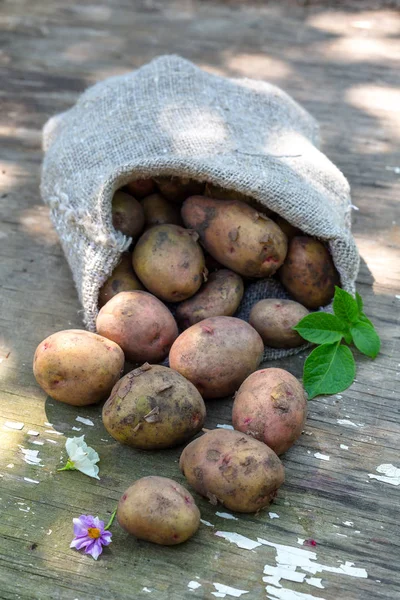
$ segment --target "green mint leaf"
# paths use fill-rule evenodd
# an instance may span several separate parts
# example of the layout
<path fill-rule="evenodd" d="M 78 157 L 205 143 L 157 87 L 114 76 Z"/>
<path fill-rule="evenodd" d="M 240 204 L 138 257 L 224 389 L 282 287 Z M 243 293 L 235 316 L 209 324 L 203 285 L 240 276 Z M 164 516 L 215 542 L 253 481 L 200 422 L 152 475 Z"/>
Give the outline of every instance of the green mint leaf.
<path fill-rule="evenodd" d="M 348 331 L 346 331 L 343 335 L 344 338 L 347 344 L 351 344 L 353 340 L 351 333 Z"/>
<path fill-rule="evenodd" d="M 358 292 L 357 291 L 355 295 L 357 304 L 358 305 L 359 315 L 362 315 L 363 313 L 363 302 L 362 298 Z"/>
<path fill-rule="evenodd" d="M 356 369 L 354 358 L 350 349 L 346 346 L 337 343 L 333 344 L 325 344 L 314 349 L 308 357 L 304 366 L 303 383 L 310 399 L 321 394 L 334 394 L 342 391 L 349 387 L 354 380 Z"/>
<path fill-rule="evenodd" d="M 341 321 L 334 315 L 322 312 L 315 312 L 317 313 L 312 313 L 303 318 L 293 329 L 297 331 L 305 340 L 317 344 L 323 344 L 336 342 L 342 339 L 345 328 Z"/>
<path fill-rule="evenodd" d="M 336 316 L 343 321 L 350 324 L 355 323 L 359 318 L 359 308 L 357 302 L 353 297 L 353 296 L 344 290 L 336 286 L 335 287 L 335 293 L 333 301 L 333 309 Z"/>
<path fill-rule="evenodd" d="M 372 322 L 368 319 L 364 313 L 361 313 L 359 319 L 361 321 L 368 324 L 373 328 L 374 328 L 374 326 Z"/>
<path fill-rule="evenodd" d="M 374 328 L 368 322 L 360 321 L 351 327 L 351 332 L 354 343 L 358 350 L 364 354 L 372 358 L 375 358 L 379 352 L 380 348 L 380 339 Z"/>

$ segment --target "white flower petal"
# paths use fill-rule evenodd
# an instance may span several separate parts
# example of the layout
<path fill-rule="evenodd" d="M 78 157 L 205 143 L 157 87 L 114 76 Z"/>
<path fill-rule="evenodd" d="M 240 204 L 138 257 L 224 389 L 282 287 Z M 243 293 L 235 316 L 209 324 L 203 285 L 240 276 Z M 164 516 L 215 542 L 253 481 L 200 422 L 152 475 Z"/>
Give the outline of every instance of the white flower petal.
<path fill-rule="evenodd" d="M 67 438 L 65 446 L 71 462 L 73 462 L 75 468 L 88 476 L 99 479 L 98 475 L 99 469 L 96 464 L 100 459 L 98 453 L 92 448 L 88 446 L 84 440 L 84 435 L 80 437 Z"/>
<path fill-rule="evenodd" d="M 87 457 L 94 463 L 96 463 L 100 461 L 100 458 L 98 454 L 93 448 L 89 447 L 88 446 L 87 453 Z"/>
<path fill-rule="evenodd" d="M 94 464 L 89 460 L 86 458 L 74 463 L 75 468 L 85 474 L 91 477 L 99 479 L 98 474 L 99 470 L 98 466 Z"/>

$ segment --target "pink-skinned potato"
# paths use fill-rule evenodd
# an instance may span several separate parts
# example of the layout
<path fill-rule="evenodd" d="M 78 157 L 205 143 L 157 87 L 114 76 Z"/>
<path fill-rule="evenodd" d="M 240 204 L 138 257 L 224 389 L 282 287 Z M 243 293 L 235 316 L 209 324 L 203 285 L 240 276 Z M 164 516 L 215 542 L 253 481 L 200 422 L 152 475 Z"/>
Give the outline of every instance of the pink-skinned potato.
<path fill-rule="evenodd" d="M 162 545 L 175 545 L 184 542 L 194 535 L 200 524 L 200 512 L 192 496 L 183 486 L 171 479 L 158 476 L 147 476 L 138 480 L 126 490 L 120 499 L 117 509 L 117 519 L 121 527 L 130 534 L 140 539 Z"/>
<path fill-rule="evenodd" d="M 150 293 L 138 290 L 118 293 L 101 308 L 96 321 L 97 333 L 117 343 L 123 350 L 127 359 L 134 363 L 150 362 L 155 363 L 160 362 L 166 358 L 172 344 L 178 335 L 177 325 L 171 313 L 163 303 Z"/>
<path fill-rule="evenodd" d="M 232 422 L 235 429 L 251 436 L 273 449 L 275 453 L 279 455 L 287 451 L 300 436 L 303 430 L 307 414 L 307 396 L 301 383 L 288 371 L 278 368 L 266 368 L 258 371 L 249 376 L 243 383 L 236 394 L 233 407 Z"/>
<path fill-rule="evenodd" d="M 187 441 L 200 431 L 204 423 L 206 412 L 204 401 L 195 386 L 177 372 L 164 366 L 146 364 L 126 374 L 114 387 L 103 408 L 102 418 L 104 426 L 112 437 L 121 443 L 144 450 L 152 450 L 172 447 Z"/>
<path fill-rule="evenodd" d="M 120 377 L 124 364 L 124 353 L 116 343 L 99 335 L 83 330 L 66 330 L 54 333 L 40 343 L 35 352 L 33 364 L 33 372 L 37 382 L 47 394 L 56 400 L 75 406 L 86 406 L 104 400 L 110 393 L 113 387 Z"/>
<path fill-rule="evenodd" d="M 273 275 L 282 264 L 285 258 L 287 250 L 287 240 L 285 235 L 275 222 L 264 214 L 243 202 L 237 201 L 220 200 L 199 196 L 194 196 L 189 198 L 184 202 L 181 213 L 185 226 L 199 233 L 201 245 L 219 262 L 226 267 L 245 277 L 254 278 L 261 278 Z"/>
<path fill-rule="evenodd" d="M 262 338 L 265 345 L 276 348 L 292 348 L 297 347 L 305 343 L 305 340 L 293 329 L 301 319 L 308 315 L 309 311 L 302 305 L 294 301 L 283 299 L 276 299 L 270 298 L 261 300 L 255 304 L 251 310 L 249 318 L 249 322 L 258 332 Z"/>
<path fill-rule="evenodd" d="M 184 331 L 172 345 L 169 356 L 170 367 L 180 373 L 195 385 L 204 398 L 220 398 L 233 394 L 239 387 L 246 377 L 256 369 L 260 363 L 262 358 L 264 347 L 261 337 L 248 323 L 238 318 L 225 316 L 208 318 L 193 325 Z"/>
<path fill-rule="evenodd" d="M 127 184 L 126 190 L 136 198 L 140 199 L 150 195 L 155 192 L 156 188 L 154 181 L 151 179 L 137 179 Z"/>
<path fill-rule="evenodd" d="M 146 229 L 156 225 L 165 224 L 171 224 L 182 225 L 182 219 L 181 219 L 179 206 L 168 201 L 160 194 L 152 194 L 152 195 L 145 197 L 141 202 L 145 218 L 145 225 Z"/>
<path fill-rule="evenodd" d="M 285 475 L 283 466 L 277 455 L 266 445 L 249 436 L 236 431 L 218 429 L 209 431 L 186 446 L 181 455 L 179 464 L 182 472 L 191 486 L 201 495 L 208 498 L 212 504 L 222 503 L 225 507 L 236 512 L 247 513 L 256 512 L 268 506 L 274 499 L 280 486 L 284 483 Z"/>
<path fill-rule="evenodd" d="M 166 199 L 177 204 L 181 204 L 185 199 L 192 195 L 202 194 L 204 189 L 205 184 L 190 178 L 174 176 L 164 176 L 162 177 L 157 177 L 156 180 L 157 185 L 160 192 Z"/>

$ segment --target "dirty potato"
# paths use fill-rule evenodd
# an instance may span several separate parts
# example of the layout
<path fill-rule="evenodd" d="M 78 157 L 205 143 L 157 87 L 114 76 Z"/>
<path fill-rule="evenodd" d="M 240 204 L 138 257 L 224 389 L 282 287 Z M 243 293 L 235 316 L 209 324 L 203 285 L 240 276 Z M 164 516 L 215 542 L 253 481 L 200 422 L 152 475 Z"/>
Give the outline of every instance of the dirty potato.
<path fill-rule="evenodd" d="M 246 377 L 256 369 L 260 363 L 262 358 L 264 347 L 261 337 L 248 323 L 235 317 L 219 316 L 206 319 L 190 327 L 181 334 L 172 345 L 169 357 L 170 366 L 192 382 L 197 388 L 204 398 L 219 398 L 233 394 L 239 387 Z"/>
<path fill-rule="evenodd" d="M 143 287 L 133 270 L 132 263 L 132 255 L 128 252 L 124 252 L 118 265 L 116 266 L 111 275 L 102 286 L 99 292 L 99 304 L 100 308 L 106 304 L 109 300 L 119 293 L 125 291 L 143 290 Z"/>
<path fill-rule="evenodd" d="M 174 545 L 184 542 L 194 535 L 200 525 L 200 512 L 192 496 L 183 486 L 171 479 L 158 476 L 148 476 L 138 480 L 126 490 L 120 499 L 117 509 L 117 519 L 121 527 L 129 533 L 140 539 L 163 545 Z"/>
<path fill-rule="evenodd" d="M 166 176 L 162 177 L 157 177 L 156 182 L 160 193 L 168 200 L 175 203 L 180 204 L 187 198 L 192 195 L 202 194 L 204 189 L 204 183 L 189 178 L 173 176 Z"/>
<path fill-rule="evenodd" d="M 97 333 L 119 344 L 124 351 L 127 360 L 135 363 L 140 362 L 160 362 L 165 359 L 173 342 L 178 335 L 178 329 L 175 321 L 171 313 L 163 303 L 151 294 L 144 291 L 129 291 L 119 293 L 110 300 L 101 308 L 96 321 Z"/>
<path fill-rule="evenodd" d="M 103 406 L 103 423 L 110 435 L 120 442 L 136 448 L 145 449 L 158 449 L 171 447 L 183 443 L 195 435 L 203 427 L 206 411 L 203 399 L 195 387 L 186 379 L 168 367 L 145 364 L 127 374 L 115 385 L 109 398 Z"/>
<path fill-rule="evenodd" d="M 133 252 L 133 268 L 141 281 L 147 289 L 161 299 L 168 302 L 178 302 L 186 299 L 195 294 L 202 284 L 205 273 L 205 265 L 203 252 L 197 241 L 199 235 L 180 226 L 169 224 L 155 226 L 145 232 L 139 240 Z"/>
<path fill-rule="evenodd" d="M 303 317 L 310 313 L 305 307 L 295 301 L 278 299 L 265 299 L 256 303 L 251 310 L 249 318 L 249 322 L 260 335 L 265 345 L 276 348 L 290 348 L 297 347 L 305 343 L 302 337 L 293 329 Z"/>
<path fill-rule="evenodd" d="M 185 226 L 197 231 L 202 245 L 221 264 L 245 277 L 258 278 L 267 277 L 275 273 L 282 264 L 286 256 L 287 246 L 286 236 L 274 221 L 243 202 L 235 201 L 219 200 L 198 196 L 194 196 L 187 199 L 182 206 L 182 216 Z"/>
<path fill-rule="evenodd" d="M 155 192 L 156 188 L 154 181 L 151 179 L 138 179 L 127 184 L 126 188 L 128 192 L 134 196 L 135 198 L 140 199 L 150 195 Z"/>
<path fill-rule="evenodd" d="M 152 194 L 152 195 L 145 197 L 141 202 L 145 218 L 145 225 L 146 229 L 155 225 L 166 224 L 171 224 L 182 225 L 182 221 L 179 207 L 165 199 L 161 194 Z"/>
<path fill-rule="evenodd" d="M 236 394 L 233 409 L 232 422 L 235 429 L 250 435 L 256 439 L 265 443 L 279 455 L 287 451 L 300 436 L 304 427 L 307 414 L 307 398 L 303 386 L 293 375 L 285 370 L 277 368 L 266 368 L 258 371 L 249 376 L 243 383 Z"/>
<path fill-rule="evenodd" d="M 268 506 L 275 497 L 279 488 L 284 482 L 284 467 L 276 454 L 267 446 L 249 436 L 236 431 L 218 429 L 209 431 L 186 446 L 180 457 L 180 468 L 190 485 L 199 493 L 208 498 L 213 505 L 220 502 L 227 508 L 234 511 L 246 513 L 256 512 Z"/>
<path fill-rule="evenodd" d="M 286 259 L 278 274 L 281 282 L 293 299 L 300 303 L 309 309 L 314 310 L 326 305 L 332 300 L 336 285 L 340 285 L 340 278 L 328 249 L 319 240 L 306 236 L 297 236 L 290 241 Z"/>
<path fill-rule="evenodd" d="M 303 235 L 303 232 L 301 230 L 290 223 L 287 220 L 280 216 L 278 216 L 274 219 L 276 223 L 281 229 L 285 234 L 288 240 L 290 240 L 294 237 L 296 236 Z"/>
<path fill-rule="evenodd" d="M 125 235 L 136 239 L 140 234 L 144 226 L 144 215 L 142 206 L 140 204 L 135 198 L 128 194 L 120 191 L 117 191 L 114 195 L 112 203 L 112 220 L 114 228 L 120 231 Z"/>
<path fill-rule="evenodd" d="M 47 394 L 56 400 L 75 406 L 84 406 L 98 402 L 108 396 L 112 388 L 119 378 L 124 365 L 124 354 L 120 347 L 115 343 L 99 335 L 82 330 L 67 330 L 54 333 L 41 342 L 36 349 L 33 364 L 33 372 L 37 382 Z"/>
<path fill-rule="evenodd" d="M 185 329 L 196 323 L 209 317 L 224 315 L 231 316 L 235 313 L 241 301 L 244 291 L 243 280 L 238 274 L 226 269 L 222 269 L 210 274 L 207 281 L 197 294 L 180 304 L 176 312 L 176 318 L 179 326 L 183 329 Z"/>

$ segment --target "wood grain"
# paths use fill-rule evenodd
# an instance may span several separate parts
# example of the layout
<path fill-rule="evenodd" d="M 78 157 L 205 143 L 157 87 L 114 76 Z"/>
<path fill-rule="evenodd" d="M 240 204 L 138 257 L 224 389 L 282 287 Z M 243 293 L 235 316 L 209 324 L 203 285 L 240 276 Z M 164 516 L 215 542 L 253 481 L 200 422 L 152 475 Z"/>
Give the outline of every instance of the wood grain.
<path fill-rule="evenodd" d="M 227 3 L 192 1 L 123 0 L 87 2 L 9 0 L 2 3 L 1 98 L 0 223 L 0 597 L 5 600 L 59 599 L 64 600 L 149 598 L 178 600 L 192 597 L 212 600 L 216 582 L 247 591 L 245 598 L 310 598 L 357 600 L 396 599 L 400 595 L 400 530 L 398 514 L 399 487 L 368 478 L 381 463 L 399 466 L 399 394 L 400 220 L 399 197 L 400 85 L 398 36 L 400 21 L 396 12 L 310 6 L 300 6 L 293 2 Z M 309 403 L 309 415 L 304 435 L 284 457 L 287 479 L 270 511 L 280 515 L 239 515 L 236 521 L 217 517 L 215 508 L 196 495 L 203 517 L 216 527 L 202 525 L 196 537 L 180 547 L 164 548 L 131 539 L 115 525 L 113 543 L 97 562 L 70 549 L 72 517 L 87 513 L 107 518 L 123 491 L 136 477 L 162 473 L 185 484 L 177 465 L 180 449 L 148 454 L 121 447 L 104 432 L 98 406 L 78 410 L 55 403 L 35 384 L 30 363 L 37 343 L 56 330 L 82 326 L 79 305 L 70 272 L 39 195 L 41 127 L 49 116 L 70 106 L 88 85 L 105 77 L 135 68 L 161 53 L 179 53 L 213 72 L 234 76 L 257 77 L 278 84 L 300 101 L 320 122 L 324 150 L 351 181 L 354 206 L 354 232 L 363 260 L 357 286 L 382 339 L 382 352 L 374 362 L 357 355 L 357 381 L 339 396 L 319 397 Z M 217 529 L 300 549 L 298 538 L 315 540 L 318 546 L 302 548 L 316 553 L 316 562 L 334 568 L 348 561 L 369 574 L 363 578 L 323 570 L 315 574 L 325 589 L 281 579 L 273 594 L 263 575 L 264 565 L 276 566 L 276 548 L 263 545 L 250 552 L 214 535 Z M 65 437 L 84 434 L 101 455 L 99 483 L 77 472 L 56 473 L 64 454 Z M 231 400 L 208 401 L 207 427 L 230 422 Z M 305 355 L 280 361 L 280 365 L 300 377 Z M 41 466 L 24 463 L 20 446 L 40 451 Z M 24 422 L 23 430 L 7 429 L 6 421 Z M 93 428 L 75 421 L 78 414 L 93 420 Z M 194 591 L 188 590 L 191 579 L 202 584 Z M 329 461 L 316 458 L 315 453 L 329 455 Z"/>

